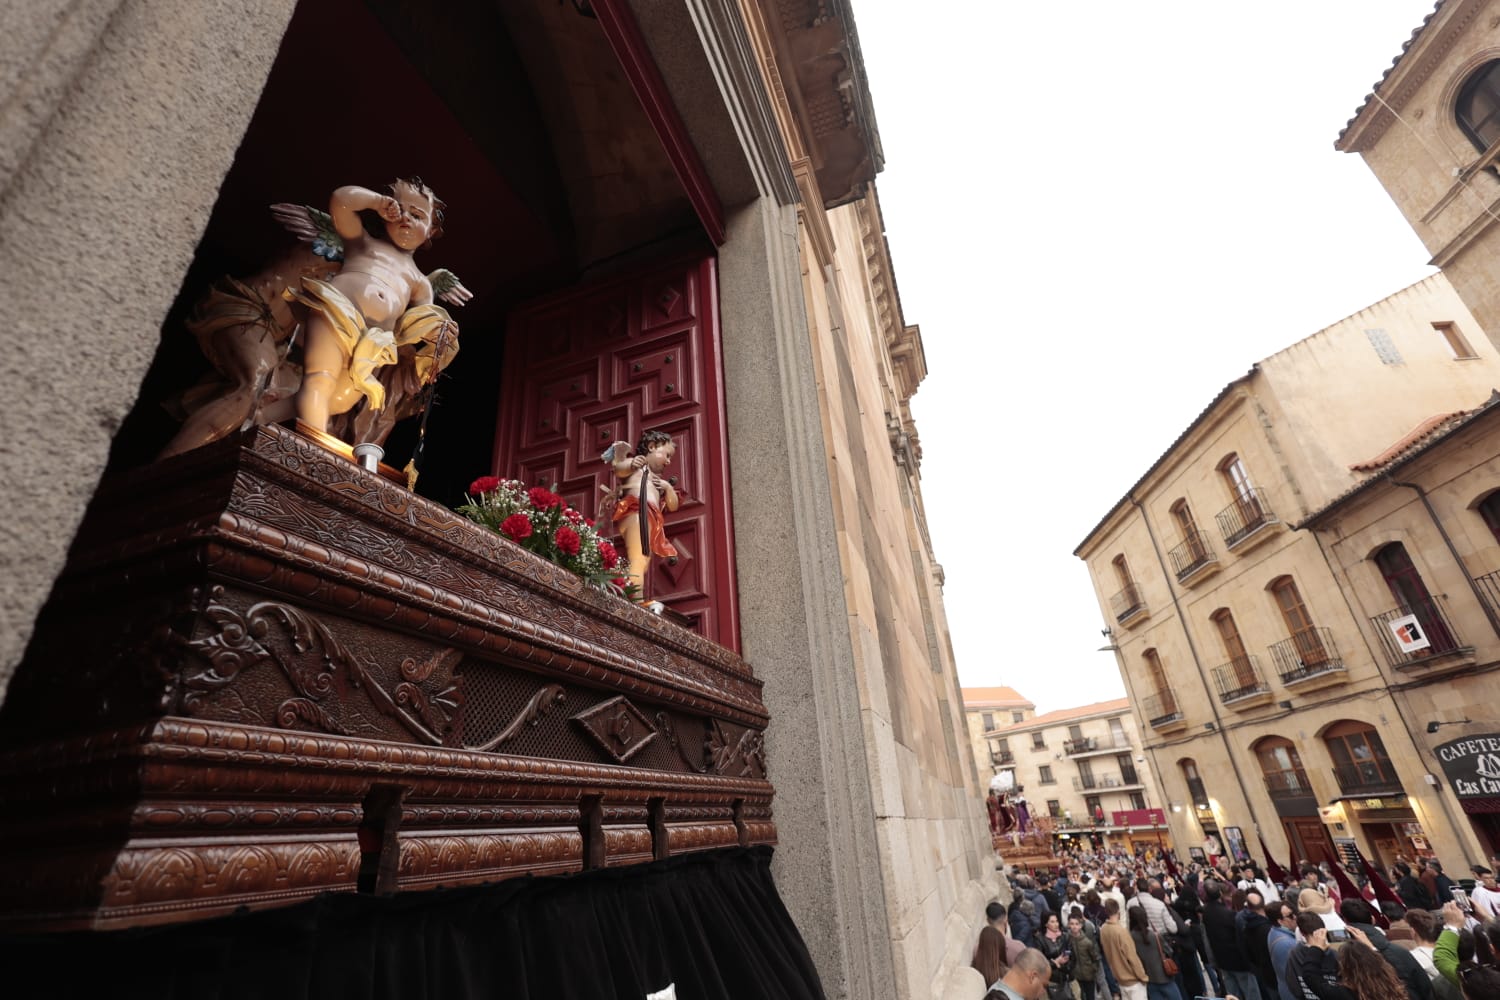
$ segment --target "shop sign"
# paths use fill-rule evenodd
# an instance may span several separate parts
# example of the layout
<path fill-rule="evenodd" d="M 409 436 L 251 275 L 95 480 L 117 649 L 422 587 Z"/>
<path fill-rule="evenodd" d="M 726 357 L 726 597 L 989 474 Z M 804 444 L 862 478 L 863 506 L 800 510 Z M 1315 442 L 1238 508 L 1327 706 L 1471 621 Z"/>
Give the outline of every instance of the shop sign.
<path fill-rule="evenodd" d="M 1453 740 L 1435 747 L 1435 752 L 1442 765 L 1444 772 L 1459 798 L 1470 798 L 1500 796 L 1500 734 L 1485 734 Z"/>
<path fill-rule="evenodd" d="M 1430 648 L 1431 643 L 1416 615 L 1407 615 L 1389 621 L 1387 624 L 1403 653 L 1409 654 Z"/>

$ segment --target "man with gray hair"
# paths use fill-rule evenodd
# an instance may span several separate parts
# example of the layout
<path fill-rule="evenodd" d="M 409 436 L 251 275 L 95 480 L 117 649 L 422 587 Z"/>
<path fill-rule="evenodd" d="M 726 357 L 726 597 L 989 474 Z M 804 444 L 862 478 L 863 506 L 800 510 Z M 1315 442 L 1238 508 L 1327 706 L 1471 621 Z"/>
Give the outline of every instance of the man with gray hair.
<path fill-rule="evenodd" d="M 1052 969 L 1051 963 L 1042 952 L 1034 948 L 1027 948 L 1018 957 L 1005 976 L 991 985 L 985 1000 L 1041 1000 L 1045 996 Z"/>

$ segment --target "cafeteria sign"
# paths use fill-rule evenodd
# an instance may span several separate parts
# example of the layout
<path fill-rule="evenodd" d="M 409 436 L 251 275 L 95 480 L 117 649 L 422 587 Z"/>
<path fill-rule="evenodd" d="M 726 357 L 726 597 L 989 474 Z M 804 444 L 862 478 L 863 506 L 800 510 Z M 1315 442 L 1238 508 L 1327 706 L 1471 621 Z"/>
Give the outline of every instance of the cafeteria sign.
<path fill-rule="evenodd" d="M 1435 752 L 1458 797 L 1465 798 L 1500 796 L 1500 734 L 1486 734 L 1457 739 L 1436 747 Z"/>

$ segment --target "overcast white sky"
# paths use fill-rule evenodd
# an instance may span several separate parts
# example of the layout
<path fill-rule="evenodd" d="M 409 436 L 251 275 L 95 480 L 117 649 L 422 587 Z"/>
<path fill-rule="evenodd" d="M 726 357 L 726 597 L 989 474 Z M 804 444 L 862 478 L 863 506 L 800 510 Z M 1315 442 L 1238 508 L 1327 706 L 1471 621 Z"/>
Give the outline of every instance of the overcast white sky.
<path fill-rule="evenodd" d="M 1271 0 L 1258 4 L 1026 0 L 921 4 L 906 0 L 852 0 L 887 162 L 878 184 L 906 321 L 921 325 L 930 373 L 912 403 L 924 450 L 923 489 L 935 551 L 946 572 L 945 598 L 962 684 L 1012 684 L 1045 711 L 1124 694 L 1113 656 L 1098 651 L 1104 622 L 1083 564 L 1071 551 L 1220 388 L 1260 359 L 1429 274 L 1428 255 L 1359 157 L 1332 149 L 1337 134 L 1433 4 L 1433 0 Z"/>

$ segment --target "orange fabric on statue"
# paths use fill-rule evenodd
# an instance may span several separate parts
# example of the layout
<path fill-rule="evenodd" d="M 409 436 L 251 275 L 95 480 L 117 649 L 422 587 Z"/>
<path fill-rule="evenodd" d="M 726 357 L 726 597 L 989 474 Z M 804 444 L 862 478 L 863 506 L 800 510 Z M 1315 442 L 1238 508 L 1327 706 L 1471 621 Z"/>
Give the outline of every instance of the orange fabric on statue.
<path fill-rule="evenodd" d="M 657 556 L 666 557 L 676 557 L 677 550 L 667 541 L 664 530 L 664 518 L 659 508 L 653 504 L 647 504 L 647 510 L 650 538 L 650 551 Z M 625 518 L 636 514 L 640 508 L 639 497 L 629 496 L 617 501 L 612 518 L 613 523 L 618 524 Z"/>

